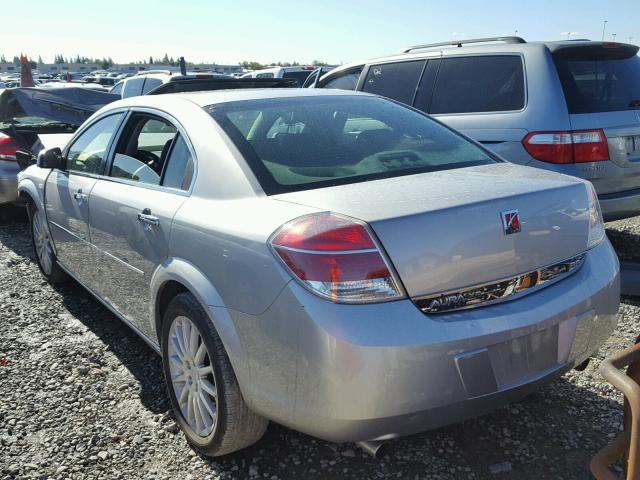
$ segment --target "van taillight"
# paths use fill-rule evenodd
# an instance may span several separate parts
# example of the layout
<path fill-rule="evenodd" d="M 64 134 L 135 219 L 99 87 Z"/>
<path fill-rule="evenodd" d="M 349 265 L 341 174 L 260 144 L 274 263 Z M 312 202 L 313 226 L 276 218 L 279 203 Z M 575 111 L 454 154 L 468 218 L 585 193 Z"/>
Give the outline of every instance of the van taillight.
<path fill-rule="evenodd" d="M 0 160 L 16 162 L 16 152 L 19 147 L 17 143 L 10 137 L 1 133 L 0 134 Z"/>
<path fill-rule="evenodd" d="M 604 161 L 609 160 L 609 155 L 607 139 L 602 129 L 595 130 L 564 131 L 556 132 L 531 132 L 523 140 L 524 147 L 531 156 L 541 161 L 557 164 L 565 164 Z"/>

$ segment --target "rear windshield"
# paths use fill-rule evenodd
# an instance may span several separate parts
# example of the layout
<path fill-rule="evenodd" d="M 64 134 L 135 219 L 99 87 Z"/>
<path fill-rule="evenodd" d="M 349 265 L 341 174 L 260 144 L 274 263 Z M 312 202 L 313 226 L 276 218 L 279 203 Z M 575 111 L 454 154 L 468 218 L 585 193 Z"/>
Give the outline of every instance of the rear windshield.
<path fill-rule="evenodd" d="M 569 112 L 573 114 L 619 111 L 640 108 L 640 59 L 632 49 L 632 56 L 627 48 L 605 48 L 592 48 L 572 49 L 568 51 L 560 50 L 554 54 L 554 59 L 560 78 L 564 92 Z"/>
<path fill-rule="evenodd" d="M 494 163 L 495 159 L 482 149 L 427 116 L 380 97 L 355 95 L 281 98 L 233 102 L 209 106 L 207 110 L 226 132 L 246 159 L 267 195 L 418 173 Z"/>

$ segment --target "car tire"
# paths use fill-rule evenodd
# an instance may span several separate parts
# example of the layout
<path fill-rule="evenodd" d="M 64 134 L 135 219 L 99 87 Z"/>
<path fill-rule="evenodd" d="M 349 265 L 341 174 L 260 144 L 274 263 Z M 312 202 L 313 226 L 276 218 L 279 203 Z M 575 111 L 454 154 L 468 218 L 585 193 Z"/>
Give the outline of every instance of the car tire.
<path fill-rule="evenodd" d="M 29 219 L 32 243 L 34 253 L 37 264 L 42 274 L 49 283 L 54 284 L 62 283 L 69 280 L 69 278 L 65 271 L 59 266 L 55 252 L 52 245 L 48 227 L 44 213 L 31 202 L 28 206 Z"/>
<path fill-rule="evenodd" d="M 262 437 L 268 425 L 268 420 L 251 411 L 244 401 L 234 372 L 220 337 L 200 303 L 189 293 L 182 293 L 175 296 L 169 304 L 163 317 L 161 342 L 164 373 L 170 400 L 178 422 L 190 445 L 203 455 L 214 457 L 225 455 L 252 445 Z M 214 416 L 210 415 L 214 398 L 215 402 Z M 197 337 L 193 340 L 193 326 Z M 217 395 L 210 394 L 213 387 Z M 213 426 L 208 426 L 212 418 Z M 207 354 L 202 353 L 203 346 Z"/>

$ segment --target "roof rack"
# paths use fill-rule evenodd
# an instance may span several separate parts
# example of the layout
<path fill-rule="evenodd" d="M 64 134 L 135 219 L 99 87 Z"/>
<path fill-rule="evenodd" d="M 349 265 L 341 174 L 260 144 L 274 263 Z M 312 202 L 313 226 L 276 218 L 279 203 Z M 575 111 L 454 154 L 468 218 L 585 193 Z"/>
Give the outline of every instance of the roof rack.
<path fill-rule="evenodd" d="M 502 42 L 510 44 L 521 44 L 526 42 L 523 38 L 515 36 L 506 36 L 502 37 L 492 37 L 472 39 L 462 40 L 454 40 L 446 42 L 427 44 L 412 46 L 402 50 L 402 53 L 408 53 L 414 50 L 418 50 L 428 48 L 446 46 L 453 46 L 462 47 L 463 44 L 481 43 L 490 42 Z"/>

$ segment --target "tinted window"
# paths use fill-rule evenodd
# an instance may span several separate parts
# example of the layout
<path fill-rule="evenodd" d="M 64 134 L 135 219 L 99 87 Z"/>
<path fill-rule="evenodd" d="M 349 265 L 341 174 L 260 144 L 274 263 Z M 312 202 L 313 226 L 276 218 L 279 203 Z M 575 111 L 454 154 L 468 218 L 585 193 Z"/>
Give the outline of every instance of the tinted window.
<path fill-rule="evenodd" d="M 144 84 L 143 92 L 141 93 L 145 94 L 147 93 L 158 86 L 162 84 L 162 82 L 160 79 L 152 78 L 147 78 Z"/>
<path fill-rule="evenodd" d="M 322 87 L 323 88 L 337 89 L 350 90 L 355 90 L 362 70 L 361 68 L 356 70 L 344 73 L 338 77 L 335 77 L 326 82 Z"/>
<path fill-rule="evenodd" d="M 119 124 L 123 114 L 114 114 L 99 120 L 81 134 L 68 149 L 66 170 L 98 174 L 102 173 L 107 148 Z"/>
<path fill-rule="evenodd" d="M 391 98 L 406 104 L 412 104 L 416 90 L 417 84 L 423 69 L 425 62 L 422 60 L 418 61 L 413 61 L 387 64 L 377 65 L 373 65 L 369 68 L 363 89 L 364 91 L 380 95 Z"/>
<path fill-rule="evenodd" d="M 142 78 L 136 78 L 130 79 L 125 81 L 122 97 L 126 98 L 134 96 L 138 96 L 142 94 L 142 90 L 144 83 L 145 78 L 141 77 Z"/>
<path fill-rule="evenodd" d="M 124 83 L 125 82 L 121 81 L 115 85 L 110 91 L 110 93 L 120 95 L 122 92 L 123 87 Z"/>
<path fill-rule="evenodd" d="M 174 139 L 177 133 L 177 128 L 165 121 L 154 117 L 136 116 L 130 120 L 125 133 L 119 142 L 111 169 L 110 176 L 138 182 L 159 185 L 163 167 Z"/>
<path fill-rule="evenodd" d="M 256 78 L 273 78 L 274 76 L 274 74 L 272 73 L 258 73 L 257 75 L 256 73 Z"/>
<path fill-rule="evenodd" d="M 465 113 L 521 110 L 525 105 L 523 64 L 520 56 L 478 56 L 474 57 L 451 58 L 443 59 L 438 74 L 431 102 L 430 114 L 452 113 Z"/>
<path fill-rule="evenodd" d="M 163 185 L 169 187 L 184 190 L 188 190 L 193 176 L 193 159 L 185 141 L 182 136 L 178 136 L 170 152 L 163 179 Z"/>
<path fill-rule="evenodd" d="M 430 105 L 432 97 L 433 89 L 439 68 L 440 64 L 440 60 L 438 59 L 428 61 L 420 82 L 414 103 L 414 107 L 424 112 L 430 112 Z"/>
<path fill-rule="evenodd" d="M 307 71 L 287 72 L 283 73 L 283 78 L 288 79 L 295 79 L 297 82 L 297 86 L 298 86 L 302 85 L 311 72 L 311 70 Z"/>
<path fill-rule="evenodd" d="M 567 52 L 560 51 L 554 57 L 570 113 L 589 113 L 635 109 L 640 108 L 640 58 L 635 55 L 618 58 L 617 49 L 610 50 L 589 48 L 572 50 Z"/>
<path fill-rule="evenodd" d="M 243 154 L 267 194 L 272 194 L 368 180 L 490 163 L 494 161 L 485 151 L 420 113 L 379 97 L 354 96 L 327 96 L 241 101 L 211 106 L 207 108 Z M 249 118 L 255 119 L 251 126 L 246 126 Z"/>

